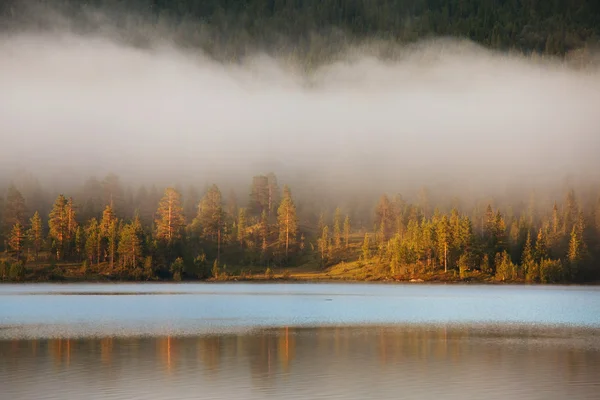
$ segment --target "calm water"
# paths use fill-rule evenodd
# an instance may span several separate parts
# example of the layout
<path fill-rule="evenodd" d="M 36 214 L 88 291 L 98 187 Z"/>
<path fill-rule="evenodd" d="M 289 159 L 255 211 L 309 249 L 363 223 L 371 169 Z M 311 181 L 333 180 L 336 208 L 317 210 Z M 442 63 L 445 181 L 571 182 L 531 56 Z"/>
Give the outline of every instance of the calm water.
<path fill-rule="evenodd" d="M 265 398 L 332 399 L 402 398 L 413 399 L 600 399 L 600 288 L 588 287 L 332 284 L 187 284 L 45 285 L 0 285 L 0 399 L 261 399 Z"/>

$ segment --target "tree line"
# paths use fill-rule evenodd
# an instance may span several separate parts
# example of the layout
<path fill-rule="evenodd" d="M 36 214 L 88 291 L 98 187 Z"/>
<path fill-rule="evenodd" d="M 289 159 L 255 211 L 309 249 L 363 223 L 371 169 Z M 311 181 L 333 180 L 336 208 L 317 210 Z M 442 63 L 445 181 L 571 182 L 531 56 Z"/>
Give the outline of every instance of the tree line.
<path fill-rule="evenodd" d="M 55 269 L 68 266 L 81 268 L 83 275 L 91 272 L 117 279 L 147 280 L 152 279 L 202 279 L 244 275 L 257 268 L 280 271 L 303 266 L 322 271 L 342 264 L 365 270 L 364 278 L 399 278 L 449 276 L 460 279 L 536 282 L 584 282 L 598 279 L 600 271 L 597 261 L 600 254 L 600 197 L 594 202 L 581 202 L 573 189 L 568 190 L 561 202 L 554 202 L 551 209 L 493 206 L 493 200 L 485 207 L 470 209 L 432 205 L 425 190 L 416 202 L 407 201 L 400 194 L 391 198 L 384 194 L 373 208 L 371 218 L 352 218 L 358 214 L 347 205 L 335 207 L 332 213 L 298 203 L 287 184 L 281 188 L 274 173 L 253 177 L 245 199 L 239 200 L 234 190 L 226 197 L 216 184 L 208 186 L 202 194 L 193 185 L 183 196 L 181 188 L 169 187 L 162 191 L 141 186 L 136 192 L 125 190 L 116 175 L 110 174 L 102 181 L 91 177 L 75 198 L 60 194 L 45 207 L 43 197 L 29 202 L 15 185 L 10 185 L 0 205 L 0 223 L 4 252 L 0 275 L 4 280 L 51 279 Z M 28 209 L 31 204 L 41 206 L 47 212 Z"/>
<path fill-rule="evenodd" d="M 202 1 L 182 0 L 133 0 L 126 2 L 111 0 L 55 0 L 36 3 L 59 6 L 68 13 L 80 17 L 82 8 L 96 7 L 102 10 L 115 11 L 109 15 L 116 20 L 127 12 L 143 16 L 152 24 L 159 25 L 167 21 L 176 29 L 183 26 L 192 27 L 185 32 L 188 42 L 196 39 L 206 48 L 215 50 L 226 47 L 236 48 L 235 53 L 241 55 L 253 44 L 277 50 L 284 46 L 309 54 L 323 50 L 319 43 L 336 29 L 353 38 L 377 37 L 405 43 L 432 36 L 450 36 L 470 39 L 491 48 L 562 55 L 590 44 L 597 44 L 600 36 L 600 3 L 594 0 L 557 0 L 553 1 L 531 0 L 389 0 L 310 0 L 298 1 L 276 0 L 206 0 Z M 19 21 L 23 10 L 21 0 L 8 0 L 0 3 L 0 15 Z M 339 46 L 344 40 L 336 40 L 335 46 Z"/>

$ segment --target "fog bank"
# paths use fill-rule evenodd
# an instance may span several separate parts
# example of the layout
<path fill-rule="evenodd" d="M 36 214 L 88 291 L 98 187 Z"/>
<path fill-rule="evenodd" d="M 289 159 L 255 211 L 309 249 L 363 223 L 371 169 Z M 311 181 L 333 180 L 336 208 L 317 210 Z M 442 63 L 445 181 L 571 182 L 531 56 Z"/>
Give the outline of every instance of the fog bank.
<path fill-rule="evenodd" d="M 240 63 L 218 63 L 198 50 L 178 48 L 167 40 L 157 40 L 146 48 L 133 47 L 106 35 L 80 35 L 59 29 L 50 34 L 24 30 L 0 36 L 0 130 L 4 140 L 0 150 L 0 168 L 6 172 L 23 166 L 41 176 L 61 172 L 66 180 L 98 171 L 113 171 L 129 177 L 172 177 L 181 181 L 232 175 L 248 176 L 268 170 L 291 176 L 367 184 L 389 187 L 407 182 L 436 180 L 488 182 L 551 178 L 568 173 L 596 178 L 600 163 L 596 153 L 600 148 L 600 74 L 598 70 L 577 70 L 552 62 L 494 53 L 466 42 L 447 40 L 426 41 L 400 50 L 397 60 L 383 60 L 373 56 L 367 46 L 352 48 L 343 59 L 307 72 L 288 58 L 253 54 Z"/>

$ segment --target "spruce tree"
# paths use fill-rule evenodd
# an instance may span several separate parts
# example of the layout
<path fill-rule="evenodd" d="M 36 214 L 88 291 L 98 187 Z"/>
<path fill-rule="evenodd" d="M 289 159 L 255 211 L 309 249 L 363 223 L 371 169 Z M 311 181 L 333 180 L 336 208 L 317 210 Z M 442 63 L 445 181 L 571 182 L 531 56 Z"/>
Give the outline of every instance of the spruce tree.
<path fill-rule="evenodd" d="M 182 228 L 184 227 L 185 223 L 181 201 L 181 195 L 173 188 L 166 188 L 164 195 L 159 202 L 155 220 L 156 230 L 156 238 L 165 242 L 168 244 L 172 244 L 182 237 Z"/>
<path fill-rule="evenodd" d="M 349 239 L 351 227 L 350 224 L 350 220 L 349 215 L 346 215 L 346 217 L 344 221 L 344 230 L 345 248 L 348 249 L 349 247 Z"/>
<path fill-rule="evenodd" d="M 298 227 L 297 221 L 296 210 L 289 187 L 286 185 L 284 188 L 283 198 L 279 207 L 278 212 L 279 240 L 280 244 L 284 244 L 285 248 L 285 258 L 288 259 L 289 249 L 291 246 L 295 245 Z"/>
<path fill-rule="evenodd" d="M 43 227 L 41 218 L 38 212 L 36 211 L 33 216 L 30 220 L 30 228 L 28 231 L 28 238 L 34 252 L 34 256 L 36 260 L 38 259 L 40 250 L 41 250 L 43 243 Z"/>
<path fill-rule="evenodd" d="M 23 248 L 23 245 L 26 237 L 24 228 L 18 221 L 12 228 L 9 237 L 8 244 L 11 250 L 15 252 L 15 259 L 20 260 Z"/>
<path fill-rule="evenodd" d="M 338 206 L 335 211 L 334 216 L 334 230 L 333 234 L 334 242 L 334 249 L 337 251 L 341 249 L 342 237 L 342 232 L 341 228 L 342 224 L 341 217 L 341 211 Z"/>
<path fill-rule="evenodd" d="M 64 254 L 68 234 L 69 220 L 67 214 L 67 200 L 62 194 L 58 196 L 50 213 L 48 223 L 50 236 L 54 242 L 54 246 L 56 251 L 56 256 L 57 260 L 61 260 Z"/>

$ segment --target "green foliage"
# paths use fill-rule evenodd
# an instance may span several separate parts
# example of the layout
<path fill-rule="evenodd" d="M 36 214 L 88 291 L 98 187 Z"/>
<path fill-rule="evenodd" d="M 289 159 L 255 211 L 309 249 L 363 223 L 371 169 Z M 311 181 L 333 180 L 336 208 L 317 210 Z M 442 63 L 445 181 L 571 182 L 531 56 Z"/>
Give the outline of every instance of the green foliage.
<path fill-rule="evenodd" d="M 217 260 L 215 260 L 213 264 L 211 272 L 211 276 L 215 279 L 219 279 L 220 273 L 219 265 Z"/>
<path fill-rule="evenodd" d="M 542 259 L 540 265 L 540 279 L 542 283 L 559 283 L 564 281 L 565 277 L 565 272 L 564 267 L 560 260 Z"/>
<path fill-rule="evenodd" d="M 467 251 L 461 254 L 459 258 L 457 263 L 459 271 L 459 275 L 460 279 L 464 279 L 468 277 L 468 272 L 474 269 L 476 262 L 475 258 L 473 254 Z"/>
<path fill-rule="evenodd" d="M 26 271 L 23 263 L 19 261 L 15 262 L 13 262 L 10 267 L 9 274 L 9 279 L 12 281 L 22 281 L 25 276 Z"/>
<path fill-rule="evenodd" d="M 89 268 L 88 261 L 86 260 L 84 260 L 81 265 L 81 273 L 85 275 L 88 273 Z"/>
<path fill-rule="evenodd" d="M 184 262 L 182 258 L 178 257 L 171 265 L 170 270 L 171 274 L 172 272 L 173 280 L 177 281 L 181 281 L 184 269 Z"/>
<path fill-rule="evenodd" d="M 152 256 L 147 256 L 144 261 L 143 272 L 143 277 L 147 280 L 154 279 L 155 277 L 155 273 L 153 267 L 153 263 Z"/>
<path fill-rule="evenodd" d="M 267 278 L 268 279 L 273 279 L 274 275 L 273 270 L 269 267 L 267 267 L 265 271 L 265 275 Z"/>
<path fill-rule="evenodd" d="M 441 197 L 434 205 L 427 191 L 422 191 L 418 204 L 410 204 L 397 195 L 392 201 L 383 195 L 377 204 L 344 203 L 363 235 L 362 246 L 359 233 L 351 231 L 349 214 L 345 216 L 342 230 L 342 213 L 335 205 L 340 199 L 332 199 L 329 209 L 320 204 L 312 204 L 305 193 L 299 206 L 292 201 L 291 191 L 286 185 L 280 197 L 275 175 L 269 174 L 255 182 L 253 194 L 260 214 L 247 212 L 230 201 L 228 207 L 222 207 L 218 187 L 213 184 L 201 203 L 195 224 L 186 225 L 180 213 L 178 191 L 168 188 L 161 202 L 158 190 L 153 189 L 158 228 L 136 211 L 120 219 L 110 206 L 96 206 L 96 215 L 102 215 L 101 221 L 92 216 L 79 227 L 75 213 L 80 207 L 70 198 L 60 195 L 50 213 L 48 238 L 44 239 L 39 212 L 32 215 L 29 232 L 17 223 L 13 228 L 13 235 L 5 235 L 6 257 L 13 261 L 20 254 L 30 254 L 26 262 L 35 262 L 26 278 L 47 277 L 50 270 L 52 279 L 69 279 L 68 268 L 62 262 L 82 263 L 81 272 L 91 278 L 96 274 L 118 279 L 226 279 L 228 274 L 276 265 L 287 269 L 301 265 L 305 271 L 318 265 L 331 271 L 345 269 L 339 265 L 352 265 L 352 276 L 373 279 L 408 276 L 453 279 L 486 278 L 478 270 L 501 281 L 558 282 L 600 278 L 597 260 L 600 256 L 600 206 L 596 204 L 581 206 L 569 190 L 564 204 L 553 203 L 552 209 L 537 209 L 533 200 L 527 208 L 497 200 L 494 207 L 476 204 L 470 213 Z M 3 279 L 11 279 L 11 262 L 4 266 Z M 50 259 L 50 268 L 39 268 L 36 252 L 42 261 Z M 141 209 L 143 198 L 132 201 L 131 208 Z M 327 225 L 325 215 L 333 210 L 333 225 Z M 111 268 L 115 253 L 118 257 L 117 268 Z M 446 266 L 450 274 L 440 275 Z M 172 241 L 165 239 L 171 229 Z M 374 228 L 365 232 L 367 226 Z"/>
<path fill-rule="evenodd" d="M 488 254 L 484 254 L 482 258 L 480 266 L 480 270 L 484 273 L 488 274 L 492 274 L 493 272 L 492 266 L 490 262 Z"/>
<path fill-rule="evenodd" d="M 516 266 L 513 264 L 507 251 L 503 251 L 502 253 L 497 253 L 495 257 L 495 263 L 494 261 L 496 271 L 495 276 L 497 280 L 504 281 L 514 280 L 517 276 Z"/>
<path fill-rule="evenodd" d="M 366 233 L 364 237 L 363 243 L 362 246 L 362 257 L 363 261 L 366 261 L 371 258 L 371 250 L 370 241 L 368 233 Z"/>

